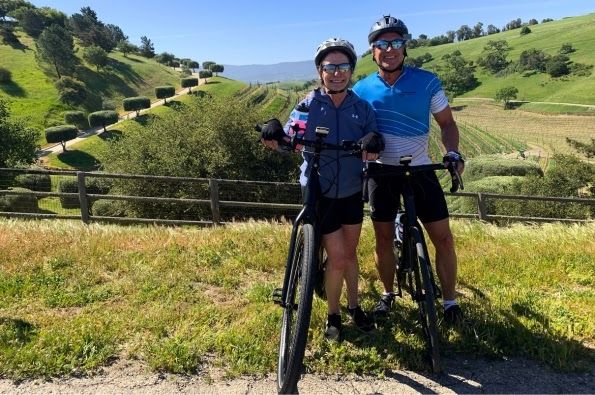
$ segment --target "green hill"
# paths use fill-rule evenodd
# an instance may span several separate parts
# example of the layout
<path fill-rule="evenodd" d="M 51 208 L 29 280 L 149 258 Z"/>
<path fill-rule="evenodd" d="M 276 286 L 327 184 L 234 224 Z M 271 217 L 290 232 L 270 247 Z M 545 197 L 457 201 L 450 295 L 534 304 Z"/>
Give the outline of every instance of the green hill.
<path fill-rule="evenodd" d="M 40 130 L 40 144 L 46 143 L 41 132 L 47 127 L 63 123 L 63 112 L 71 108 L 60 102 L 52 77 L 44 73 L 35 58 L 35 44 L 32 38 L 21 32 L 17 34 L 21 45 L 16 47 L 0 43 L 0 59 L 2 59 L 2 66 L 12 73 L 12 81 L 8 83 L 0 83 L 0 95 L 7 97 L 11 103 L 11 114 L 16 117 L 25 117 L 29 125 Z M 180 76 L 178 72 L 153 60 L 134 55 L 123 56 L 119 53 L 113 52 L 109 54 L 110 60 L 108 68 L 99 72 L 88 66 L 81 58 L 81 66 L 77 72 L 77 77 L 86 84 L 88 96 L 84 106 L 86 111 L 95 111 L 101 109 L 102 101 L 107 100 L 117 106 L 118 110 L 122 110 L 122 99 L 126 97 L 142 95 L 154 98 L 154 87 L 169 84 L 179 87 Z"/>
<path fill-rule="evenodd" d="M 434 59 L 426 64 L 422 68 L 430 68 L 442 59 L 443 55 L 459 50 L 466 59 L 476 62 L 486 44 L 491 40 L 506 40 L 511 48 L 507 60 L 518 61 L 520 54 L 525 50 L 536 48 L 550 55 L 556 55 L 563 43 L 571 43 L 576 50 L 568 55 L 572 62 L 594 65 L 595 56 L 595 12 L 587 15 L 569 18 L 531 26 L 531 33 L 521 36 L 520 29 L 516 29 L 465 41 L 437 46 L 408 49 L 408 56 L 417 57 L 429 52 Z M 518 100 L 590 104 L 595 104 L 595 71 L 588 77 L 569 76 L 560 78 L 551 78 L 548 74 L 540 73 L 526 76 L 516 73 L 502 77 L 496 77 L 477 68 L 475 74 L 480 82 L 479 86 L 473 90 L 464 94 L 463 97 L 483 97 L 492 98 L 499 88 L 510 85 L 519 88 Z M 370 56 L 365 56 L 358 64 L 355 75 L 368 74 L 377 69 Z"/>

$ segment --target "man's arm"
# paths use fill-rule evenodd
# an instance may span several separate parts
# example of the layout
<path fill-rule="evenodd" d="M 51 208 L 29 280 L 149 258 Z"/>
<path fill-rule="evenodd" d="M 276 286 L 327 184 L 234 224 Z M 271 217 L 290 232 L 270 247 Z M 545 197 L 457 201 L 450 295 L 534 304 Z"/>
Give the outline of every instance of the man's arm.
<path fill-rule="evenodd" d="M 441 138 L 447 152 L 450 151 L 458 151 L 459 143 L 459 131 L 449 106 L 445 108 L 438 113 L 432 114 L 440 127 L 441 131 Z"/>

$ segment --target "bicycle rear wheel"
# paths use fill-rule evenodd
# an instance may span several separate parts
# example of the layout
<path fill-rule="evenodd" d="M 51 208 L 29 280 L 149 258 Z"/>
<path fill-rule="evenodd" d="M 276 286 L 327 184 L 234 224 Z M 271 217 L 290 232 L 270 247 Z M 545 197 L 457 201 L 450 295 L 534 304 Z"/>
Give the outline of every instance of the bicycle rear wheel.
<path fill-rule="evenodd" d="M 438 334 L 434 287 L 431 264 L 425 251 L 423 239 L 419 229 L 415 227 L 410 227 L 410 247 L 409 254 L 411 254 L 414 274 L 414 298 L 418 305 L 421 324 L 426 343 L 428 357 L 431 367 L 434 372 L 440 372 L 441 368 L 439 338 Z"/>
<path fill-rule="evenodd" d="M 303 361 L 307 340 L 311 314 L 315 278 L 317 253 L 315 249 L 315 239 L 313 226 L 309 224 L 304 224 L 297 233 L 297 238 L 291 265 L 292 265 L 285 302 L 282 323 L 277 374 L 277 385 L 278 393 L 297 393 L 297 383 L 301 374 Z"/>

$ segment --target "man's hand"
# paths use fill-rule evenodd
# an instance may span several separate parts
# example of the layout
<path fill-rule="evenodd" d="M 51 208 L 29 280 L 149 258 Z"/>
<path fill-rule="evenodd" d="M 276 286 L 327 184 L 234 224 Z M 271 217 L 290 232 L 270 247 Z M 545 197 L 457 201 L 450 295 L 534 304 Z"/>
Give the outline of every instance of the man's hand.
<path fill-rule="evenodd" d="M 456 151 L 448 151 L 443 158 L 443 162 L 445 166 L 450 169 L 456 169 L 460 175 L 464 172 L 464 164 L 465 162 L 462 155 Z"/>

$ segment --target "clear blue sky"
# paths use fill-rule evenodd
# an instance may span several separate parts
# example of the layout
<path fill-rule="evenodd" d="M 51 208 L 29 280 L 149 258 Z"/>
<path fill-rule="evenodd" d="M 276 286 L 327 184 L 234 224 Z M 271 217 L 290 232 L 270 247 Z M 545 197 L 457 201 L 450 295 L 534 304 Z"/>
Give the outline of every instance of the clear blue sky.
<path fill-rule="evenodd" d="M 485 30 L 490 23 L 500 28 L 513 19 L 521 18 L 524 23 L 533 17 L 540 22 L 545 18 L 558 19 L 595 12 L 595 2 L 591 0 L 493 0 L 486 2 L 476 0 L 442 1 L 429 0 L 415 1 L 379 0 L 318 0 L 256 0 L 252 1 L 232 0 L 86 0 L 28 0 L 37 6 L 49 6 L 70 15 L 79 11 L 81 7 L 90 6 L 102 22 L 119 25 L 132 43 L 140 45 L 140 37 L 144 35 L 151 39 L 157 53 L 167 51 L 181 58 L 191 58 L 200 62 L 211 60 L 221 64 L 239 65 L 252 64 L 269 64 L 288 61 L 311 60 L 317 44 L 329 37 L 344 37 L 354 44 L 359 55 L 367 49 L 367 34 L 372 23 L 386 13 L 402 18 L 415 38 L 423 33 L 431 37 L 442 34 L 449 30 L 457 30 L 463 23 L 472 26 L 482 21 Z"/>

